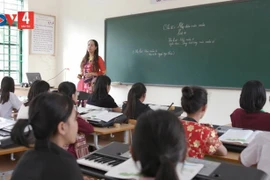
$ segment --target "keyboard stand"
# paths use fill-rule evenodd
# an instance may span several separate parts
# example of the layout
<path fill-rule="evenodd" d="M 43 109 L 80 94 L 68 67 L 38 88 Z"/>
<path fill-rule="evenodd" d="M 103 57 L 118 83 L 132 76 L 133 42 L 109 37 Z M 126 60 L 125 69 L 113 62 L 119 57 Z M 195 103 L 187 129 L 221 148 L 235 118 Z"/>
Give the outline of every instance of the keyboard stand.
<path fill-rule="evenodd" d="M 132 132 L 131 132 L 135 127 L 134 125 L 130 124 L 121 124 L 120 127 L 94 127 L 94 133 L 92 134 L 94 137 L 94 146 L 98 149 L 102 148 L 99 145 L 98 140 L 99 142 L 98 137 L 100 135 L 110 135 L 114 133 L 124 132 L 124 142 L 125 144 L 129 144 L 130 140 L 132 140 Z"/>

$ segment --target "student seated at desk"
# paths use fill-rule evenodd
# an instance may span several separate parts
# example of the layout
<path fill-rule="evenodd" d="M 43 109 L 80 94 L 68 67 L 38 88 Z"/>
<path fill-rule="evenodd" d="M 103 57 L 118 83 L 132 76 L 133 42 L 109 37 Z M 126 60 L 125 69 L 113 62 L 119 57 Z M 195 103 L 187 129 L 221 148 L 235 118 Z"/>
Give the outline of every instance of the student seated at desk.
<path fill-rule="evenodd" d="M 15 89 L 15 84 L 13 78 L 7 76 L 3 78 L 1 82 L 0 99 L 0 117 L 6 118 L 8 119 L 12 119 L 12 113 L 13 109 L 17 110 L 21 107 L 22 103 L 19 99 L 14 93 Z"/>
<path fill-rule="evenodd" d="M 79 158 L 88 154 L 89 153 L 88 148 L 88 144 L 87 146 L 85 135 L 88 134 L 92 133 L 94 130 L 93 126 L 90 124 L 84 119 L 79 115 L 77 115 L 78 129 L 78 133 L 76 143 L 71 144 L 69 145 L 67 150 L 72 154 L 73 154 L 75 158 Z M 77 97 L 76 88 L 75 84 L 71 82 L 61 82 L 63 83 L 59 84 L 58 89 L 59 93 L 66 95 L 72 99 L 75 105 L 77 101 Z"/>
<path fill-rule="evenodd" d="M 26 102 L 21 106 L 19 111 L 18 112 L 17 119 L 28 119 L 28 116 L 29 104 L 33 98 L 42 93 L 47 92 L 50 90 L 50 85 L 45 81 L 41 80 L 37 80 L 33 82 L 28 93 L 28 97 L 27 102 Z"/>
<path fill-rule="evenodd" d="M 115 102 L 113 98 L 109 95 L 109 93 L 111 86 L 111 80 L 108 76 L 104 75 L 102 75 L 97 77 L 93 90 L 93 92 L 89 98 L 87 102 L 87 104 L 88 104 L 100 107 L 108 108 L 112 109 L 112 111 L 116 112 L 120 112 L 122 111 Z"/>
<path fill-rule="evenodd" d="M 182 94 L 181 103 L 183 110 L 187 113 L 187 117 L 183 118 L 182 122 L 184 126 L 186 133 L 187 141 L 189 146 L 188 151 L 188 156 L 196 158 L 204 158 L 204 155 L 207 154 L 211 155 L 213 154 L 222 156 L 227 154 L 227 149 L 223 145 L 218 136 L 216 130 L 210 127 L 203 125 L 199 123 L 200 119 L 204 116 L 207 106 L 207 92 L 204 88 L 193 86 L 187 86 L 182 88 Z"/>
<path fill-rule="evenodd" d="M 243 87 L 242 90 L 240 97 L 240 108 L 237 109 L 230 115 L 233 128 L 234 127 L 258 130 L 270 131 L 270 113 L 264 112 L 263 113 L 262 109 L 266 102 L 266 91 L 263 85 L 260 81 L 255 80 L 251 80 L 251 81 L 246 82 Z"/>
<path fill-rule="evenodd" d="M 269 176 L 267 180 L 270 180 L 270 167 L 269 169 L 270 162 L 270 158 L 269 154 L 270 150 L 270 132 L 262 132 L 264 133 L 257 134 L 255 137 L 242 152 L 240 156 L 240 157 L 242 164 L 248 167 L 252 166 L 257 164 L 257 168 L 263 171 L 269 175 L 267 176 Z"/>
<path fill-rule="evenodd" d="M 141 168 L 141 173 L 144 177 L 140 178 L 140 180 L 162 180 L 166 179 L 171 180 L 176 180 L 181 179 L 176 172 L 176 165 L 180 162 L 184 162 L 186 155 L 186 142 L 185 133 L 183 127 L 181 123 L 175 115 L 167 111 L 159 110 L 157 111 L 149 111 L 143 114 L 138 118 L 134 133 L 133 140 L 131 148 L 131 153 L 134 161 L 139 163 Z"/>
<path fill-rule="evenodd" d="M 25 179 L 38 180 L 42 179 L 59 180 L 61 179 L 66 180 L 82 180 L 83 178 L 82 174 L 74 157 L 70 153 L 63 149 L 64 146 L 75 142 L 78 130 L 78 125 L 76 117 L 77 115 L 73 100 L 68 97 L 58 93 L 42 93 L 32 100 L 29 107 L 29 120 L 18 120 L 13 129 L 12 130 L 12 140 L 19 145 L 29 146 L 26 135 L 24 133 L 25 126 L 31 125 L 36 139 L 34 149 L 27 151 L 20 160 L 16 166 L 11 178 L 11 180 L 20 180 Z"/>
<path fill-rule="evenodd" d="M 127 119 L 136 119 L 143 113 L 152 109 L 147 105 L 143 103 L 145 99 L 146 95 L 146 88 L 144 84 L 142 83 L 135 83 L 131 88 L 129 91 L 128 96 L 128 101 L 123 103 L 122 110 L 124 114 L 129 118 Z"/>

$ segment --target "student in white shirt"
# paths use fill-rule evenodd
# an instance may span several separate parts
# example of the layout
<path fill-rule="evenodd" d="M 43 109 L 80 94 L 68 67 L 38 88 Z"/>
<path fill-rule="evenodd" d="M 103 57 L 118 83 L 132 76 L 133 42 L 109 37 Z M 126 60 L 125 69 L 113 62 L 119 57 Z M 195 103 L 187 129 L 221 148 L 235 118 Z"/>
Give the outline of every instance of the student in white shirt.
<path fill-rule="evenodd" d="M 50 85 L 45 81 L 41 80 L 37 80 L 33 82 L 28 93 L 28 99 L 26 103 L 22 104 L 22 105 L 18 113 L 17 118 L 18 119 L 28 119 L 28 114 L 29 104 L 31 101 L 33 99 L 38 95 L 42 93 L 47 92 L 50 90 Z"/>
<path fill-rule="evenodd" d="M 270 153 L 269 155 L 270 149 L 270 132 L 264 132 L 256 135 L 254 139 L 249 143 L 248 147 L 243 150 L 240 156 L 242 164 L 245 166 L 249 167 L 257 164 L 257 168 L 263 171 L 269 175 L 270 176 L 270 169 L 269 167 L 270 163 Z M 270 177 L 267 178 L 267 179 L 268 180 L 270 180 Z"/>
<path fill-rule="evenodd" d="M 15 84 L 13 78 L 7 76 L 3 78 L 1 82 L 0 99 L 0 117 L 11 119 L 12 117 L 12 111 L 13 109 L 17 110 L 21 107 L 22 103 L 14 93 L 15 89 Z"/>

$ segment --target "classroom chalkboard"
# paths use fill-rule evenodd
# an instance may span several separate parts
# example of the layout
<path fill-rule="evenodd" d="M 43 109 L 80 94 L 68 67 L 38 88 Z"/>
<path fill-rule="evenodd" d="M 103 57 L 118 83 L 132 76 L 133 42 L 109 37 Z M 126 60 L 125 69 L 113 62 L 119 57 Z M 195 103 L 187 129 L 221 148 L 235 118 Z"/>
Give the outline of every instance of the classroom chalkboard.
<path fill-rule="evenodd" d="M 270 0 L 252 0 L 247 1 L 228 2 L 154 12 L 111 18 L 105 20 L 105 57 L 107 69 L 107 75 L 114 81 L 125 83 L 130 83 L 141 82 L 154 85 L 197 85 L 209 87 L 232 88 L 240 88 L 247 80 L 256 79 L 262 81 L 266 87 L 270 88 Z"/>

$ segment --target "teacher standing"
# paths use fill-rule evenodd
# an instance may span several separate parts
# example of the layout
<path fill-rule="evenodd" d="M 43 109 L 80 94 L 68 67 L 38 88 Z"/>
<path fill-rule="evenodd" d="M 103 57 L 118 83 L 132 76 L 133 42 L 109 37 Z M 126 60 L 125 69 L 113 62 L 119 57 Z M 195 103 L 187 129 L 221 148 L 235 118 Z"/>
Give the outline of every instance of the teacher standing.
<path fill-rule="evenodd" d="M 99 52 L 98 43 L 96 40 L 92 39 L 88 41 L 88 47 L 85 55 L 83 58 L 80 66 L 81 70 L 81 74 L 79 74 L 78 78 L 80 78 L 80 82 L 78 84 L 78 88 L 76 88 L 80 91 L 83 91 L 89 93 L 93 92 L 92 91 L 92 84 L 96 78 L 96 77 L 100 75 L 104 75 L 106 73 L 106 69 L 104 61 L 99 55 Z"/>

